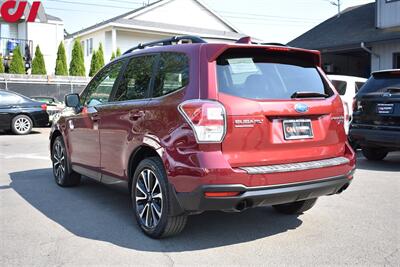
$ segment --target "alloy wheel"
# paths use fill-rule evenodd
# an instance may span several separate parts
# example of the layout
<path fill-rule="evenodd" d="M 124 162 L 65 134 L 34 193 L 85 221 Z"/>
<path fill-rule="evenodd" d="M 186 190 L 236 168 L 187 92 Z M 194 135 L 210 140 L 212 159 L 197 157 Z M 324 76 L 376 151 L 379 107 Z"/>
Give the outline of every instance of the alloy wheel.
<path fill-rule="evenodd" d="M 53 166 L 54 174 L 58 182 L 59 180 L 59 182 L 63 179 L 65 172 L 65 156 L 64 149 L 59 142 L 56 142 L 54 146 L 53 157 Z"/>
<path fill-rule="evenodd" d="M 152 170 L 148 169 L 144 169 L 140 174 L 137 180 L 136 185 L 136 192 L 135 197 L 136 207 L 136 211 L 141 222 L 145 227 L 149 229 L 153 229 L 157 226 L 161 219 L 163 207 L 163 196 L 161 187 L 157 176 Z"/>
<path fill-rule="evenodd" d="M 31 127 L 31 123 L 27 118 L 23 117 L 19 118 L 15 121 L 15 128 L 17 132 L 23 134 L 29 131 L 30 127 Z"/>

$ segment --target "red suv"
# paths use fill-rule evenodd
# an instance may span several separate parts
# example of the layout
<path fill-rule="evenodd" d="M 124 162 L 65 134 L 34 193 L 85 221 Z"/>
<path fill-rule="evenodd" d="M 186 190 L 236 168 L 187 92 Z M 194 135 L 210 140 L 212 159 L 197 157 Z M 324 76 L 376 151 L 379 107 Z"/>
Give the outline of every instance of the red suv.
<path fill-rule="evenodd" d="M 177 234 L 184 228 L 188 215 L 213 210 L 236 212 L 255 207 L 272 205 L 277 211 L 288 214 L 298 214 L 312 208 L 318 197 L 340 193 L 350 185 L 355 168 L 355 155 L 348 143 L 344 128 L 343 106 L 339 96 L 321 69 L 319 52 L 271 44 L 253 44 L 246 37 L 233 44 L 207 43 L 199 37 L 183 36 L 137 46 L 103 68 L 92 80 L 80 95 L 66 95 L 66 105 L 71 108 L 69 114 L 62 115 L 52 128 L 50 142 L 55 180 L 61 186 L 79 185 L 81 174 L 106 184 L 125 183 L 130 190 L 134 213 L 139 226 L 150 237 L 159 238 Z"/>

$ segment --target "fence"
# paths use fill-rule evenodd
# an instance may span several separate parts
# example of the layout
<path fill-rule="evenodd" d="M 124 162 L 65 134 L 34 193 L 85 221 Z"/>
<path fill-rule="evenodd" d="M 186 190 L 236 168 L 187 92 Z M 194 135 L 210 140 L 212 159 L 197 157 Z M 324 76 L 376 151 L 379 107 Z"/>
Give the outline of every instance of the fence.
<path fill-rule="evenodd" d="M 29 97 L 38 96 L 50 96 L 62 101 L 64 100 L 64 96 L 69 93 L 80 93 L 86 86 L 90 79 L 85 77 L 57 76 L 24 75 L 4 74 L 0 74 L 0 89 L 13 91 Z"/>

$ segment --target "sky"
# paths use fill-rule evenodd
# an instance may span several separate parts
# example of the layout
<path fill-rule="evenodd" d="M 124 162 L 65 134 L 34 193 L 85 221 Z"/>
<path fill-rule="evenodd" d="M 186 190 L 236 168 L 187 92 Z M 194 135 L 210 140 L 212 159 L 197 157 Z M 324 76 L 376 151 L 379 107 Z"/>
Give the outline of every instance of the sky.
<path fill-rule="evenodd" d="M 337 14 L 337 7 L 329 2 L 335 0 L 209 0 L 202 0 L 202 2 L 212 9 L 246 35 L 252 36 L 267 42 L 273 42 L 286 43 L 290 41 L 314 27 L 325 20 Z M 59 17 L 64 21 L 67 32 L 71 33 L 142 6 L 145 3 L 153 2 L 156 0 L 42 0 L 47 13 Z M 342 4 L 342 10 L 352 6 L 366 4 L 374 0 L 341 0 Z"/>

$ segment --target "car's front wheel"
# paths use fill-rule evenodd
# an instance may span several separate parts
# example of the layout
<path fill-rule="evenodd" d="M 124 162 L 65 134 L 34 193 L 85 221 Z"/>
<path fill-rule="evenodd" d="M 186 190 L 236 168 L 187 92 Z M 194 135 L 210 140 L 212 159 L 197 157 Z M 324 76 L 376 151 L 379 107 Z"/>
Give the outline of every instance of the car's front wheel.
<path fill-rule="evenodd" d="M 79 185 L 81 179 L 81 175 L 71 170 L 68 160 L 67 154 L 64 142 L 62 136 L 58 136 L 55 140 L 52 147 L 52 152 L 53 174 L 56 182 L 59 186 L 64 187 L 70 187 Z"/>
<path fill-rule="evenodd" d="M 169 211 L 171 203 L 169 197 L 169 187 L 163 164 L 159 158 L 153 157 L 144 160 L 140 162 L 136 170 L 132 181 L 131 196 L 136 219 L 139 226 L 145 234 L 153 238 L 162 238 L 178 234 L 184 229 L 187 219 L 187 215 L 183 214 L 178 216 L 172 216 Z"/>
<path fill-rule="evenodd" d="M 380 161 L 384 159 L 388 154 L 388 151 L 384 150 L 385 149 L 373 148 L 364 148 L 366 147 L 362 148 L 362 152 L 365 157 L 366 158 L 371 161 Z"/>
<path fill-rule="evenodd" d="M 281 213 L 286 214 L 292 215 L 301 214 L 308 210 L 310 210 L 315 204 L 317 200 L 318 199 L 309 199 L 307 200 L 306 200 L 290 203 L 278 205 L 273 206 L 275 210 Z"/>
<path fill-rule="evenodd" d="M 19 135 L 25 135 L 29 134 L 32 130 L 33 126 L 33 122 L 32 120 L 29 116 L 25 115 L 21 114 L 23 115 L 19 115 L 13 118 L 12 122 L 11 127 L 13 133 Z"/>

